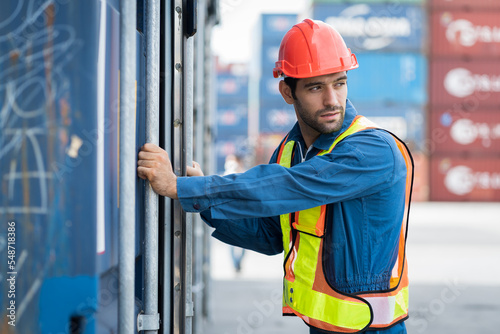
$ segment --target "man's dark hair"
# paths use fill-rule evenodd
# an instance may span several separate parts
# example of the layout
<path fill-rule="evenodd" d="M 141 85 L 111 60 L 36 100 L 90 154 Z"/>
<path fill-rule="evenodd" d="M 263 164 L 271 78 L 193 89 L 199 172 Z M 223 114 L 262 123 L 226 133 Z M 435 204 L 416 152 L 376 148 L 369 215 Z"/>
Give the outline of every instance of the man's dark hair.
<path fill-rule="evenodd" d="M 295 94 L 297 83 L 299 79 L 291 77 L 285 77 L 284 80 L 285 83 L 290 87 L 292 96 L 294 100 L 297 100 L 297 98 Z"/>

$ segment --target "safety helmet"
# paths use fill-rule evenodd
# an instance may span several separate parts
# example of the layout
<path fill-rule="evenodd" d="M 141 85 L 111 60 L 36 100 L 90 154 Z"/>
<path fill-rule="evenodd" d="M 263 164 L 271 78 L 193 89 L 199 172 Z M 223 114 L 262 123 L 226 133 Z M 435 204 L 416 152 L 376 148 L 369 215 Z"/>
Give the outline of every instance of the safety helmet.
<path fill-rule="evenodd" d="M 274 77 L 287 76 L 297 78 L 305 78 L 346 71 L 357 68 L 358 64 L 356 57 L 347 47 L 342 37 L 336 30 L 326 23 L 316 20 L 306 19 L 291 28 L 282 39 L 279 51 L 279 59 L 275 64 L 273 72 Z"/>

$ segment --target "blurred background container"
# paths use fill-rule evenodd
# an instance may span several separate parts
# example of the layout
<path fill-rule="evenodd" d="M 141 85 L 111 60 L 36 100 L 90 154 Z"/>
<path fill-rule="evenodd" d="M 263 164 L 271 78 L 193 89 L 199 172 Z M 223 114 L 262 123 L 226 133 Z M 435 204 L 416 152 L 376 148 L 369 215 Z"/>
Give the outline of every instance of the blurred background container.
<path fill-rule="evenodd" d="M 429 117 L 430 185 L 430 201 L 498 201 L 500 197 L 499 131 L 500 99 L 500 2 L 493 0 L 464 1 L 460 0 L 431 0 L 429 4 L 430 26 L 429 84 L 430 96 Z"/>
<path fill-rule="evenodd" d="M 217 88 L 217 105 L 214 130 L 216 159 L 215 163 L 216 173 L 222 175 L 224 172 L 224 166 L 225 160 L 228 155 L 245 155 L 247 150 L 248 140 L 248 81 L 247 66 L 244 64 L 233 64 L 229 66 L 217 66 L 217 78 L 216 82 Z"/>
<path fill-rule="evenodd" d="M 429 5 L 431 9 L 451 9 L 474 10 L 481 10 L 496 9 L 500 9 L 500 3 L 496 0 L 477 0 L 473 1 L 467 0 L 429 0 Z"/>
<path fill-rule="evenodd" d="M 500 201 L 500 161 L 497 156 L 486 155 L 483 157 L 471 159 L 468 157 L 462 157 L 455 155 L 433 155 L 431 162 L 431 184 L 433 184 L 432 199 L 438 201 Z"/>

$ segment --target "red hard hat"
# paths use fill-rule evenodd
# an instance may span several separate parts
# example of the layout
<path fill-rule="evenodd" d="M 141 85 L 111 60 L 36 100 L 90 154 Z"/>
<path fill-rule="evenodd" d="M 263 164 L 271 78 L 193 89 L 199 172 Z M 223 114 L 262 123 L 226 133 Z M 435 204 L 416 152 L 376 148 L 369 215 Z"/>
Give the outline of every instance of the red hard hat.
<path fill-rule="evenodd" d="M 305 19 L 305 20 L 293 26 L 285 35 L 282 40 L 279 51 L 279 59 L 275 64 L 273 71 L 274 78 L 277 78 L 283 75 L 298 78 L 305 78 L 346 71 L 357 68 L 358 64 L 356 57 L 347 47 L 342 37 L 336 30 L 326 23 L 317 20 Z"/>

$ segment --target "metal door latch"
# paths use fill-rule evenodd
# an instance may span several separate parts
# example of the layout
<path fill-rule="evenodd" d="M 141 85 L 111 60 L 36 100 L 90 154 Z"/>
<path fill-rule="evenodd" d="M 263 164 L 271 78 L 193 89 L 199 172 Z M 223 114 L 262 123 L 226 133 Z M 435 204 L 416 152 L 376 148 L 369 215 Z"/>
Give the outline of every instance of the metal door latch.
<path fill-rule="evenodd" d="M 160 327 L 160 319 L 159 314 L 153 315 L 146 315 L 142 312 L 138 314 L 137 319 L 137 330 L 138 332 L 142 331 L 151 330 L 158 330 Z"/>

